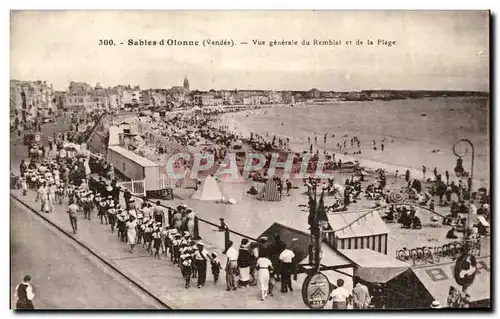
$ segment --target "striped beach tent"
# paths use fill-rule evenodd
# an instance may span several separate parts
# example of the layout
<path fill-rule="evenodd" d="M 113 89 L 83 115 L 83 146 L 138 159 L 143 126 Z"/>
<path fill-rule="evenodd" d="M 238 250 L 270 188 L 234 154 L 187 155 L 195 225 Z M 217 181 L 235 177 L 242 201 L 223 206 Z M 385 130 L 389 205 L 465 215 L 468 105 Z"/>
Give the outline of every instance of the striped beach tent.
<path fill-rule="evenodd" d="M 328 214 L 328 221 L 331 229 L 339 230 L 327 234 L 327 241 L 331 247 L 338 249 L 361 249 L 368 248 L 386 255 L 388 251 L 388 240 L 389 230 L 386 225 L 377 212 L 372 211 L 368 213 L 364 212 L 345 212 Z"/>
<path fill-rule="evenodd" d="M 272 179 L 268 179 L 264 187 L 257 197 L 257 199 L 264 201 L 279 201 L 281 200 L 276 182 Z"/>

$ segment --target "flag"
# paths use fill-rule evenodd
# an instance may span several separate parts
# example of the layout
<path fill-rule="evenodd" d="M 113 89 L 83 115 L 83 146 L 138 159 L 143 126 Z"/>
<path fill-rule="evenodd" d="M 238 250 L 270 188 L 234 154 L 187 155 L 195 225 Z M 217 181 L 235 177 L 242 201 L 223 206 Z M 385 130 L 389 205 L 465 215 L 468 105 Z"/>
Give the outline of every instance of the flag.
<path fill-rule="evenodd" d="M 311 192 L 308 192 L 308 198 L 309 196 L 308 202 L 309 210 L 308 223 L 310 227 L 311 232 L 315 233 L 317 230 L 316 208 L 316 202 L 315 197 L 311 196 Z"/>
<path fill-rule="evenodd" d="M 326 223 L 326 227 L 322 227 L 324 228 L 327 228 L 328 219 L 324 203 L 324 191 L 322 191 L 321 195 L 317 209 L 317 222 L 323 225 Z"/>

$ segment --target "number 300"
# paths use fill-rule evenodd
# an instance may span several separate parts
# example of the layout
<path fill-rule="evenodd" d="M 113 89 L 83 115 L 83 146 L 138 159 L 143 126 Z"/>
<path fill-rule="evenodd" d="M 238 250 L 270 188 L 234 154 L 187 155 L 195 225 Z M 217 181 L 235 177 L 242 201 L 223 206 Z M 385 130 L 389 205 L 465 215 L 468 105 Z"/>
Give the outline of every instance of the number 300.
<path fill-rule="evenodd" d="M 101 39 L 100 41 L 99 39 L 99 45 L 114 45 L 114 41 L 112 40 L 105 40 Z"/>

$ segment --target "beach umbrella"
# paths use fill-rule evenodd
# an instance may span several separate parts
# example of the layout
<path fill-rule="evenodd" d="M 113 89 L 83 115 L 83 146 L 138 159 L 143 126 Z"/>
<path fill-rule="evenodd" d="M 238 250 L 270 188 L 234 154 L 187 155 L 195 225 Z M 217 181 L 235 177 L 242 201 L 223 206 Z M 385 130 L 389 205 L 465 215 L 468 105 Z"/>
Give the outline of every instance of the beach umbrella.
<path fill-rule="evenodd" d="M 396 192 L 392 192 L 389 196 L 389 201 L 393 203 L 400 203 L 404 202 L 405 199 L 401 193 Z"/>

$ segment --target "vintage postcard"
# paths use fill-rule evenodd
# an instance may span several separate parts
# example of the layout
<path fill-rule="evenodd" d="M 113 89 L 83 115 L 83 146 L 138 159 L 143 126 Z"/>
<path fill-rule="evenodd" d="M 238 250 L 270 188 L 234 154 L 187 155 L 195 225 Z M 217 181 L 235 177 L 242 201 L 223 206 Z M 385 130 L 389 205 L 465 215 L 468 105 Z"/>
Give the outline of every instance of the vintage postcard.
<path fill-rule="evenodd" d="M 457 308 L 491 308 L 491 137 L 489 11 L 10 11 L 10 147 L 11 309 L 152 309 L 193 310 L 312 309 L 332 311 Z"/>

